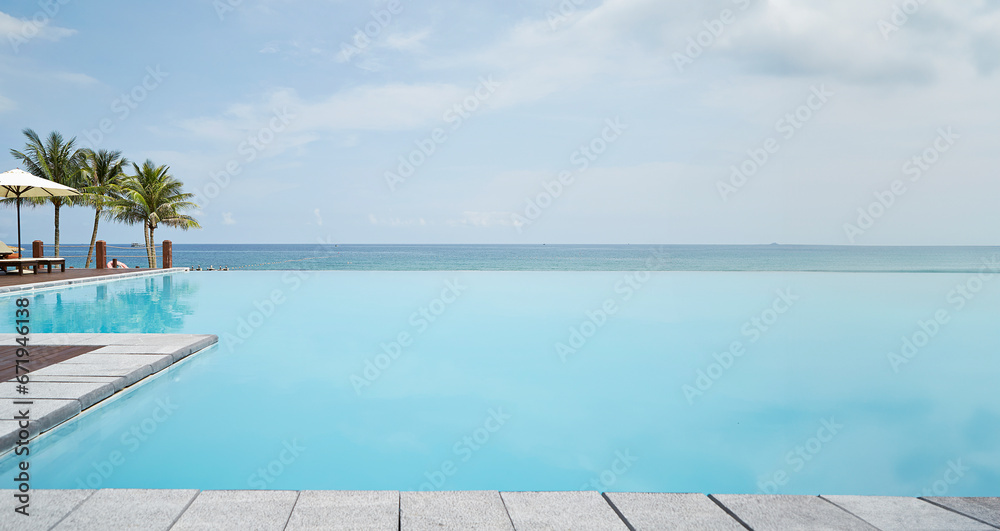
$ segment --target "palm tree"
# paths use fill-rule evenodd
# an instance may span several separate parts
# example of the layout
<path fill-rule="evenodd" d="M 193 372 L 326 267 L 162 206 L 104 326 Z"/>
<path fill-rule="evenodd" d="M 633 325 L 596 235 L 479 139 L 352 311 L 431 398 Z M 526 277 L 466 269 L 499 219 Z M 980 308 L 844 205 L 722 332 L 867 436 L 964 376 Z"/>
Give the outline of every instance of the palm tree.
<path fill-rule="evenodd" d="M 24 151 L 10 150 L 11 155 L 25 165 L 26 171 L 38 177 L 44 178 L 71 187 L 78 187 L 82 160 L 82 151 L 75 149 L 75 138 L 65 141 L 60 133 L 52 131 L 45 142 L 29 127 L 21 131 L 28 139 Z M 60 248 L 60 207 L 65 206 L 72 206 L 81 200 L 77 197 L 51 197 L 47 198 L 31 198 L 27 201 L 36 204 L 51 202 L 54 206 L 54 234 L 55 256 L 59 256 Z"/>
<path fill-rule="evenodd" d="M 169 167 L 163 165 L 157 166 L 150 160 L 146 160 L 142 166 L 132 163 L 135 174 L 127 177 L 121 187 L 121 197 L 112 203 L 113 219 L 129 224 L 143 223 L 149 268 L 156 268 L 156 253 L 154 245 L 154 232 L 159 224 L 184 230 L 200 227 L 199 223 L 192 217 L 181 212 L 198 207 L 190 200 L 195 194 L 182 192 L 183 183 L 169 174 Z"/>
<path fill-rule="evenodd" d="M 115 201 L 120 198 L 121 184 L 125 178 L 124 167 L 128 162 L 119 151 L 100 150 L 96 152 L 89 150 L 84 150 L 82 173 L 84 201 L 95 208 L 95 216 L 94 227 L 86 261 L 85 268 L 90 267 L 92 257 L 98 233 L 99 222 L 102 216 L 110 217 L 105 208 L 110 206 Z"/>

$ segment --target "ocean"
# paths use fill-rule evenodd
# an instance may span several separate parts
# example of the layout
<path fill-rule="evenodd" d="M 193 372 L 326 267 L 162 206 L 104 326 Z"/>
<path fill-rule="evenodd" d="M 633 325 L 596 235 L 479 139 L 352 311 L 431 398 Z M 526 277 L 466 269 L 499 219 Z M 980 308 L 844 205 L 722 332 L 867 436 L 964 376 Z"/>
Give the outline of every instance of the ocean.
<path fill-rule="evenodd" d="M 931 272 L 952 273 L 975 272 L 985 268 L 1000 269 L 1000 247 L 910 247 L 775 245 L 384 245 L 333 244 L 174 244 L 173 266 L 208 269 L 261 270 L 502 271 L 812 271 L 835 272 Z M 145 250 L 124 244 L 109 244 L 108 259 L 117 258 L 130 267 L 146 267 Z M 61 255 L 67 258 L 67 267 L 83 267 L 88 245 L 62 245 Z M 52 245 L 46 245 L 45 256 L 54 255 Z"/>

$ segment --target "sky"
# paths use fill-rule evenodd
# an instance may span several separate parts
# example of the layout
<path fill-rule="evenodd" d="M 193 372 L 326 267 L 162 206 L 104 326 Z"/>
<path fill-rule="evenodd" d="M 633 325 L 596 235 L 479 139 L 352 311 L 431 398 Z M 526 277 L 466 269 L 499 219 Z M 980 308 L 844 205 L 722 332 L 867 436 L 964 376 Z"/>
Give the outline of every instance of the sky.
<path fill-rule="evenodd" d="M 1000 156 L 1000 0 L 697 0 L 373 0 L 176 0 L 169 2 L 0 0 L 0 172 L 19 166 L 8 150 L 24 147 L 23 128 L 75 137 L 79 146 L 119 150 L 131 161 L 166 164 L 196 197 L 201 231 L 158 230 L 156 238 L 182 243 L 576 243 L 922 245 L 1000 245 Z M 89 242 L 94 210 L 82 207 L 62 210 L 62 243 Z M 53 240 L 51 205 L 23 211 L 22 240 Z M 142 242 L 141 227 L 103 222 L 100 237 L 110 242 Z M 0 240 L 17 241 L 14 210 L 0 210 Z"/>

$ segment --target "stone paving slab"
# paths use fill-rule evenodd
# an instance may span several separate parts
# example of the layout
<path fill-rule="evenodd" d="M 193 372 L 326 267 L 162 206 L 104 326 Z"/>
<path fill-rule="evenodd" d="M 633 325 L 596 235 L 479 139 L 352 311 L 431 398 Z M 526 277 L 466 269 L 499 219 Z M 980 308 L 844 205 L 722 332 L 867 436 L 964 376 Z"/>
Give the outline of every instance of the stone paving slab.
<path fill-rule="evenodd" d="M 21 504 L 13 498 L 15 491 L 11 490 L 0 491 L 0 531 L 40 531 L 50 529 L 93 494 L 95 490 L 35 490 L 31 491 L 27 517 L 15 512 L 14 509 Z"/>
<path fill-rule="evenodd" d="M 174 363 L 173 357 L 168 354 L 121 354 L 99 353 L 92 352 L 80 355 L 60 363 L 68 365 L 120 365 L 126 367 L 138 367 L 144 365 L 149 365 L 153 373 L 158 372 Z"/>
<path fill-rule="evenodd" d="M 31 380 L 34 383 L 105 383 L 113 386 L 115 392 L 120 391 L 125 385 L 125 378 L 117 376 L 82 376 L 60 375 L 41 375 L 34 373 Z"/>
<path fill-rule="evenodd" d="M 282 531 L 286 526 L 299 493 L 295 491 L 201 491 L 170 531 Z"/>
<path fill-rule="evenodd" d="M 13 490 L 0 490 L 0 531 L 46 529 L 86 530 L 123 529 L 270 529 L 307 530 L 330 529 L 401 530 L 492 529 L 542 530 L 635 529 L 730 529 L 716 526 L 716 517 L 700 520 L 709 512 L 703 502 L 712 500 L 700 494 L 605 494 L 582 492 L 500 492 L 290 491 L 227 491 L 107 489 L 97 491 L 81 490 L 32 490 L 31 516 L 26 518 L 13 513 Z M 825 498 L 813 496 L 719 495 L 713 497 L 739 510 L 753 530 L 876 529 Z M 904 509 L 912 515 L 899 526 L 891 520 L 884 529 L 931 530 L 938 529 L 957 530 L 972 529 L 967 522 L 978 523 L 917 498 L 903 498 L 902 504 L 891 497 L 830 496 L 877 519 Z M 1000 498 L 942 498 L 956 506 L 974 506 L 995 517 Z M 616 499 L 638 518 L 626 524 L 607 501 Z M 941 520 L 940 512 L 927 512 L 920 503 L 956 516 L 958 520 Z"/>
<path fill-rule="evenodd" d="M 592 491 L 580 492 L 505 492 L 501 495 L 515 529 L 536 530 L 558 530 L 571 529 L 575 531 L 610 531 L 614 530 L 629 531 L 627 527 L 599 492 Z"/>
<path fill-rule="evenodd" d="M 908 531 L 916 529 L 950 531 L 995 531 L 992 527 L 919 499 L 907 497 L 835 495 L 822 497 L 883 531 Z"/>
<path fill-rule="evenodd" d="M 33 404 L 29 405 L 16 405 L 9 399 L 0 399 L 0 423 L 0 453 L 14 448 L 18 439 L 19 422 L 14 420 L 14 416 L 20 411 L 27 407 L 30 419 L 29 434 L 32 438 L 79 414 L 82 410 L 79 401 L 74 399 L 64 400 L 50 400 L 42 399 L 32 400 Z"/>
<path fill-rule="evenodd" d="M 209 346 L 214 343 L 208 341 L 195 341 L 192 343 L 188 343 L 182 346 L 172 345 L 111 345 L 102 347 L 91 352 L 95 354 L 141 355 L 166 355 L 171 357 L 174 363 L 204 348 Z"/>
<path fill-rule="evenodd" d="M 395 531 L 399 529 L 400 493 L 396 491 L 301 491 L 285 531 L 317 531 L 321 530 L 342 531 L 364 529 L 374 531 Z"/>
<path fill-rule="evenodd" d="M 949 497 L 930 497 L 924 498 L 930 502 L 987 523 L 1000 529 L 1000 498 L 994 498 L 972 497 L 967 498 Z"/>
<path fill-rule="evenodd" d="M 125 386 L 130 386 L 142 379 L 154 373 L 149 365 L 138 364 L 134 365 L 128 364 L 82 364 L 64 365 L 60 363 L 36 371 L 32 374 L 46 376 L 116 376 L 125 378 Z"/>
<path fill-rule="evenodd" d="M 876 528 L 833 504 L 817 496 L 773 495 L 715 495 L 714 498 L 718 500 L 733 513 L 755 531 L 783 531 L 793 529 L 806 529 L 818 531 L 878 531 Z"/>
<path fill-rule="evenodd" d="M 80 344 L 69 342 L 61 336 L 80 336 L 81 338 L 88 334 L 30 334 L 28 342 L 29 346 L 58 346 Z M 16 338 L 21 337 L 13 334 L 0 334 L 0 344 L 7 345 L 17 345 Z"/>
<path fill-rule="evenodd" d="M 119 490 L 98 490 L 52 529 L 60 531 L 102 531 L 123 529 L 160 530 L 166 531 L 179 519 L 199 492 L 195 490 L 162 490 L 123 489 Z"/>
<path fill-rule="evenodd" d="M 44 333 L 29 335 L 29 345 L 78 345 L 125 346 L 138 345 L 154 347 L 165 347 L 174 346 L 180 348 L 205 338 L 205 335 L 191 334 L 157 334 L 135 333 Z M 14 334 L 0 334 L 0 344 L 7 345 L 13 345 L 19 336 Z"/>
<path fill-rule="evenodd" d="M 504 507 L 504 503 L 497 491 L 447 491 L 443 492 L 400 492 L 400 527 L 401 531 L 453 530 L 457 531 L 470 529 L 483 530 L 513 531 L 513 527 Z"/>
<path fill-rule="evenodd" d="M 107 345 L 93 351 L 91 353 L 100 354 L 140 355 L 149 355 L 153 354 L 168 355 L 172 354 L 180 349 L 176 347 L 168 345 L 164 346 L 158 345 Z"/>
<path fill-rule="evenodd" d="M 99 401 L 111 396 L 115 389 L 111 383 L 62 383 L 33 381 L 28 384 L 30 395 L 19 394 L 16 390 L 19 384 L 15 382 L 0 382 L 0 400 L 7 399 L 11 400 L 36 399 L 74 399 L 80 401 L 81 408 L 85 409 Z M 2 417 L 6 419 L 10 417 Z"/>
<path fill-rule="evenodd" d="M 605 496 L 611 501 L 628 523 L 635 531 L 668 529 L 678 531 L 745 531 L 744 527 L 704 494 L 636 493 L 609 493 Z"/>

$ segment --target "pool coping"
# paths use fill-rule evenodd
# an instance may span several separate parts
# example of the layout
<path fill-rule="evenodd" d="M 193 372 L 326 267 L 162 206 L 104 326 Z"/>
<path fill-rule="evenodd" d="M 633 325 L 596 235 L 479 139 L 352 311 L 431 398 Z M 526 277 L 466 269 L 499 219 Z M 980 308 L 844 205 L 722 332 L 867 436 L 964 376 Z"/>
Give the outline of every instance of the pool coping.
<path fill-rule="evenodd" d="M 0 455 L 6 454 L 17 446 L 21 429 L 15 417 L 19 412 L 27 410 L 29 418 L 28 442 L 121 392 L 196 353 L 218 343 L 217 335 L 170 334 L 52 333 L 48 334 L 30 334 L 29 339 L 29 361 L 31 346 L 101 346 L 95 350 L 28 373 L 28 395 L 19 393 L 16 378 L 0 382 L 0 411 L 4 412 L 0 418 Z M 0 334 L 0 345 L 15 345 L 17 334 Z M 31 404 L 17 403 L 27 401 Z"/>
<path fill-rule="evenodd" d="M 93 530 L 116 528 L 204 529 L 382 529 L 386 530 L 463 529 L 571 529 L 580 530 L 705 529 L 738 531 L 746 529 L 823 529 L 896 530 L 919 528 L 982 530 L 1000 529 L 1000 498 L 772 495 L 723 495 L 579 491 L 561 492 L 440 491 L 432 492 L 375 491 L 136 489 L 62 490 L 31 490 L 30 516 L 13 514 L 16 490 L 2 490 L 2 525 L 22 519 L 23 528 Z"/>
<path fill-rule="evenodd" d="M 188 272 L 190 269 L 186 267 L 176 267 L 167 269 L 151 269 L 131 271 L 115 274 L 80 278 L 56 280 L 11 286 L 0 287 L 0 296 L 5 294 L 69 286 L 88 283 L 106 282 L 131 278 L 169 274 L 181 272 Z"/>

